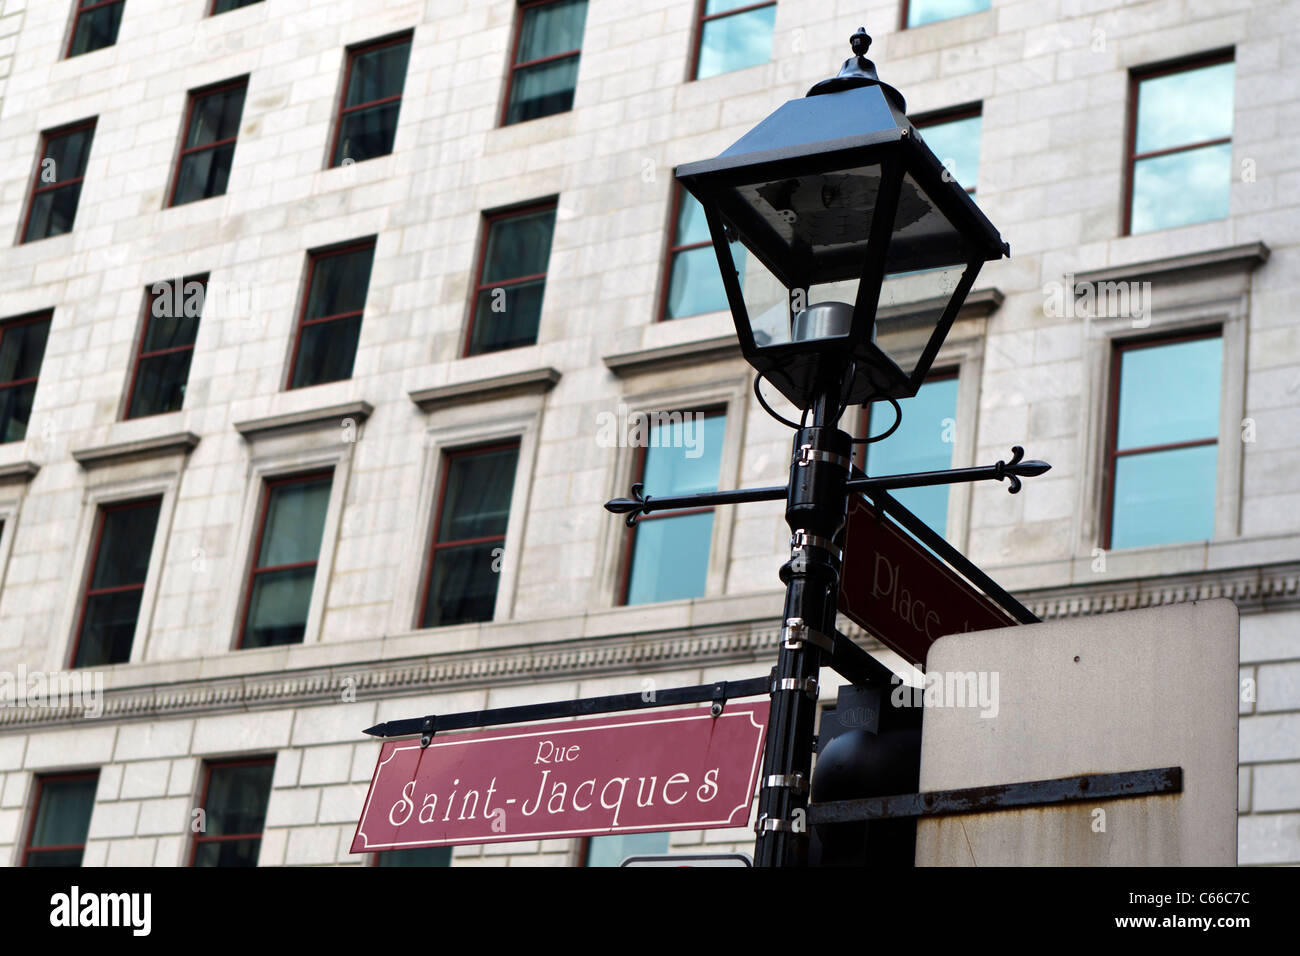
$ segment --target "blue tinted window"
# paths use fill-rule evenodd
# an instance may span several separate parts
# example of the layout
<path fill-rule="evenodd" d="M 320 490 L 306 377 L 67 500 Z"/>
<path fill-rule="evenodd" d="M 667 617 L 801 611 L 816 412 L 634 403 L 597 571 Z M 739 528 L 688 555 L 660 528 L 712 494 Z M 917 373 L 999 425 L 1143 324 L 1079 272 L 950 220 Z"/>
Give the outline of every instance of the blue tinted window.
<path fill-rule="evenodd" d="M 974 192 L 977 186 L 980 152 L 980 143 L 982 116 L 975 115 L 923 125 L 920 130 L 922 137 L 931 150 L 959 184 L 969 191 Z"/>
<path fill-rule="evenodd" d="M 1222 337 L 1218 335 L 1172 343 L 1123 348 L 1116 367 L 1119 378 L 1113 453 L 1113 498 L 1110 541 L 1111 548 L 1141 547 L 1213 538 L 1217 473 Z"/>
<path fill-rule="evenodd" d="M 872 477 L 927 471 L 943 470 L 952 467 L 958 378 L 950 377 L 927 381 L 915 397 L 900 401 L 903 422 L 895 433 L 883 441 L 868 445 L 866 470 Z M 945 534 L 948 503 L 948 485 L 899 490 L 892 495 L 940 535 Z M 888 429 L 894 421 L 894 411 L 888 403 L 880 402 L 871 406 L 869 435 L 877 435 Z"/>
<path fill-rule="evenodd" d="M 696 78 L 700 79 L 769 62 L 771 58 L 773 32 L 776 10 L 776 3 L 754 8 L 752 0 L 706 0 L 700 25 Z"/>
<path fill-rule="evenodd" d="M 1225 62 L 1140 79 L 1137 85 L 1129 232 L 1136 234 L 1227 217 L 1229 206 L 1234 98 L 1234 62 Z"/>
<path fill-rule="evenodd" d="M 729 305 L 711 240 L 703 208 L 691 194 L 679 189 L 679 204 L 670 256 L 670 268 L 664 306 L 664 319 L 672 319 L 729 309 Z M 742 284 L 745 271 L 745 247 L 738 242 L 732 242 L 729 247 Z"/>
<path fill-rule="evenodd" d="M 669 844 L 669 833 L 644 833 L 638 834 L 629 833 L 590 838 L 588 847 L 586 867 L 617 867 L 626 858 L 632 856 L 661 855 L 668 852 Z"/>
<path fill-rule="evenodd" d="M 672 513 L 640 519 L 633 534 L 625 603 L 632 604 L 693 598 L 704 595 L 714 515 L 712 509 L 685 514 Z M 647 441 L 643 473 L 644 493 L 651 496 L 688 494 L 717 490 L 725 416 L 688 414 L 657 423 L 632 438 Z"/>
<path fill-rule="evenodd" d="M 988 10 L 991 5 L 991 0 L 905 0 L 907 7 L 906 26 L 910 28 Z"/>

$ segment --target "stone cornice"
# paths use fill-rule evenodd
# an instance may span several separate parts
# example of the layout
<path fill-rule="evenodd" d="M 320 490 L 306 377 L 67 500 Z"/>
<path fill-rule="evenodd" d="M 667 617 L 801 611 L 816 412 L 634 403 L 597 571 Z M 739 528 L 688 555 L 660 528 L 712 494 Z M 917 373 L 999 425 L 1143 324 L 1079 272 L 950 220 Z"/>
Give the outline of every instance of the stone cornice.
<path fill-rule="evenodd" d="M 669 368 L 677 368 L 715 361 L 740 358 L 739 342 L 734 334 L 725 336 L 606 355 L 602 357 L 603 364 L 615 375 L 620 377 Z"/>
<path fill-rule="evenodd" d="M 11 464 L 0 466 L 0 483 L 13 481 L 28 482 L 40 471 L 40 465 L 31 461 L 20 461 Z"/>
<path fill-rule="evenodd" d="M 1157 280 L 1181 277 L 1187 273 L 1249 272 L 1268 260 L 1270 250 L 1262 241 L 1170 257 L 1080 272 L 1072 275 L 1075 295 L 1081 294 L 1080 287 L 1104 282 Z"/>
<path fill-rule="evenodd" d="M 306 429 L 328 425 L 335 425 L 348 418 L 359 424 L 367 419 L 373 412 L 373 407 L 365 401 L 357 400 L 327 407 L 274 415 L 257 419 L 234 422 L 234 428 L 249 441 L 272 433 Z"/>
<path fill-rule="evenodd" d="M 174 454 L 187 455 L 199 442 L 199 436 L 191 432 L 185 431 L 138 440 L 75 450 L 70 454 L 85 469 L 121 463 L 130 460 Z"/>
<path fill-rule="evenodd" d="M 411 401 L 426 412 L 450 405 L 498 399 L 521 393 L 542 393 L 550 391 L 560 380 L 562 373 L 550 366 L 521 372 L 410 391 L 408 395 Z"/>
<path fill-rule="evenodd" d="M 714 626 L 564 640 L 315 667 L 124 687 L 103 692 L 103 720 L 156 720 L 217 713 L 303 706 L 343 700 L 346 692 L 358 701 L 589 677 L 604 677 L 752 663 L 755 677 L 767 673 L 779 635 L 776 622 L 764 619 Z M 1016 596 L 1045 621 L 1222 597 L 1233 600 L 1245 614 L 1300 608 L 1300 562 L 1020 591 Z M 0 733 L 56 727 L 87 726 L 81 707 L 11 707 L 0 704 Z M 881 646 L 846 619 L 839 628 L 870 651 Z"/>

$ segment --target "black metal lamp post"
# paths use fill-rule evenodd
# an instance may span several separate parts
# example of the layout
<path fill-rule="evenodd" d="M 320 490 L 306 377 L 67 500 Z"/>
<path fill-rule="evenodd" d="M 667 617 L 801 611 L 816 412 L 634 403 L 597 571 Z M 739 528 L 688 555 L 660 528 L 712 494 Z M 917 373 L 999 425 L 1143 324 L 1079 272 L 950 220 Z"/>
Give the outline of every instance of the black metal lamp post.
<path fill-rule="evenodd" d="M 763 771 L 755 860 L 757 865 L 799 865 L 807 860 L 806 824 L 818 677 L 823 655 L 833 653 L 840 567 L 836 538 L 845 520 L 853 438 L 836 425 L 847 406 L 915 396 L 983 263 L 1010 253 L 995 229 L 934 155 L 906 117 L 903 97 L 879 79 L 865 53 L 871 41 L 862 28 L 850 39 L 854 53 L 837 76 L 816 85 L 804 99 L 789 101 L 715 159 L 681 166 L 675 176 L 703 205 L 744 358 L 805 415 L 797 430 L 786 500 L 793 555 L 780 571 L 787 590 Z M 877 308 L 903 300 L 921 303 L 903 338 L 917 359 L 904 363 L 877 342 Z M 734 241 L 746 249 L 743 277 L 731 249 Z"/>

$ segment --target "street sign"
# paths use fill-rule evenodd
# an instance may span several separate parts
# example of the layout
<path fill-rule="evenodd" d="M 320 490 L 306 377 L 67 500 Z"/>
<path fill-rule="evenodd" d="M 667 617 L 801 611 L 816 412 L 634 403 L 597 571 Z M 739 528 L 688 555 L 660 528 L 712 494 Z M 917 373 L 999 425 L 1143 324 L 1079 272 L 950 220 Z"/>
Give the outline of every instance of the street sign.
<path fill-rule="evenodd" d="M 730 704 L 715 718 L 708 707 L 626 713 L 603 717 L 437 736 L 422 750 L 419 738 L 390 739 L 383 744 L 351 849 L 355 853 L 421 847 L 609 834 L 744 826 L 748 822 L 762 756 L 769 702 Z"/>
<path fill-rule="evenodd" d="M 885 515 L 877 516 L 867 499 L 855 494 L 848 501 L 838 610 L 907 660 L 924 669 L 929 646 L 943 635 L 1015 625 L 1016 621 Z"/>
<path fill-rule="evenodd" d="M 1091 792 L 1103 775 L 1163 768 L 1181 769 L 1181 792 L 1121 799 L 1096 798 L 1060 804 L 922 819 L 917 824 L 917 866 L 1234 866 L 1237 861 L 1239 619 L 1230 600 L 1214 599 L 945 637 L 930 652 L 930 672 L 967 683 L 965 698 L 947 693 L 942 706 L 926 706 L 921 749 L 920 791 L 987 787 L 1088 774 Z M 987 674 L 993 698 L 979 700 L 972 690 Z"/>
<path fill-rule="evenodd" d="M 728 854 L 671 854 L 630 856 L 621 862 L 620 867 L 695 867 L 699 866 L 714 867 L 752 867 L 752 860 L 747 854 L 730 853 Z"/>

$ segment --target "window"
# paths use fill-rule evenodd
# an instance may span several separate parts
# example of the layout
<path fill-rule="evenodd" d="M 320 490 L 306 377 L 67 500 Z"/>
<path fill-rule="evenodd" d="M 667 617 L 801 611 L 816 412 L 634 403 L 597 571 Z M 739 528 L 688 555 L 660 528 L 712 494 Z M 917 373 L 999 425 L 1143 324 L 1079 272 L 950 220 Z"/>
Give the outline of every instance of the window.
<path fill-rule="evenodd" d="M 568 111 L 572 108 L 587 9 L 587 0 L 521 3 L 517 16 L 513 55 L 502 124 L 506 125 Z"/>
<path fill-rule="evenodd" d="M 487 216 L 475 290 L 473 317 L 467 333 L 466 354 L 473 355 L 536 344 L 556 212 L 555 202 Z"/>
<path fill-rule="evenodd" d="M 349 50 L 344 92 L 337 119 L 331 166 L 340 166 L 347 160 L 358 162 L 392 153 L 411 45 L 411 35 L 407 34 Z"/>
<path fill-rule="evenodd" d="M 1107 494 L 1105 547 L 1124 548 L 1206 540 L 1213 538 L 1217 479 L 1222 334 L 1218 330 L 1170 339 L 1116 344 L 1112 369 L 1112 403 L 1106 474 Z"/>
<path fill-rule="evenodd" d="M 77 867 L 81 865 L 95 798 L 99 772 L 92 772 L 42 776 L 36 777 L 33 807 L 23 859 L 25 867 Z"/>
<path fill-rule="evenodd" d="M 92 120 L 44 133 L 42 139 L 41 159 L 36 174 L 23 232 L 23 242 L 30 242 L 66 233 L 72 230 L 96 122 Z"/>
<path fill-rule="evenodd" d="M 931 150 L 947 168 L 950 175 L 972 195 L 976 192 L 979 165 L 982 116 L 980 104 L 972 106 L 960 107 L 918 118 L 913 121 Z"/>
<path fill-rule="evenodd" d="M 776 2 L 751 2 L 747 0 L 701 0 L 698 8 L 697 43 L 692 74 L 696 80 L 769 62 L 771 58 Z"/>
<path fill-rule="evenodd" d="M 672 319 L 730 309 L 722 282 L 703 208 L 691 194 L 677 185 L 674 192 L 673 233 L 667 256 L 667 274 L 665 278 L 661 314 L 663 319 Z M 742 286 L 745 272 L 745 247 L 738 242 L 732 242 L 731 251 Z"/>
<path fill-rule="evenodd" d="M 41 312 L 0 322 L 0 443 L 21 441 L 26 435 L 52 317 L 51 312 Z"/>
<path fill-rule="evenodd" d="M 354 244 L 311 253 L 309 257 L 308 292 L 304 300 L 289 380 L 291 389 L 351 378 L 374 255 L 375 239 L 368 239 Z"/>
<path fill-rule="evenodd" d="M 110 46 L 115 44 L 126 0 L 76 0 L 77 6 L 66 56 L 69 58 Z"/>
<path fill-rule="evenodd" d="M 380 867 L 451 867 L 452 847 L 446 847 L 426 847 L 386 851 L 375 854 L 374 865 Z"/>
<path fill-rule="evenodd" d="M 185 137 L 173 183 L 170 205 L 175 206 L 225 194 L 233 158 L 247 87 L 246 78 L 190 93 Z"/>
<path fill-rule="evenodd" d="M 1125 233 L 1136 234 L 1223 218 L 1228 215 L 1231 172 L 1234 67 L 1231 51 L 1190 66 L 1165 67 L 1134 73 L 1131 79 L 1128 182 Z"/>
<path fill-rule="evenodd" d="M 589 838 L 586 843 L 583 865 L 587 867 L 619 867 L 623 860 L 631 856 L 660 855 L 667 854 L 669 847 L 669 833 L 627 833 Z"/>
<path fill-rule="evenodd" d="M 931 373 L 915 397 L 901 400 L 902 420 L 898 430 L 882 442 L 855 446 L 862 468 L 873 476 L 943 470 L 952 468 L 958 379 L 956 370 Z M 950 485 L 895 490 L 891 495 L 940 535 L 945 535 Z M 866 436 L 880 435 L 890 428 L 896 416 L 889 402 L 875 402 L 869 408 Z"/>
<path fill-rule="evenodd" d="M 251 648 L 302 642 L 304 636 L 332 484 L 332 474 L 327 472 L 267 480 L 259 518 L 258 543 L 248 586 L 239 648 Z"/>
<path fill-rule="evenodd" d="M 262 2 L 262 0 L 213 0 L 212 6 L 209 15 L 215 15 L 252 5 L 256 3 Z"/>
<path fill-rule="evenodd" d="M 195 341 L 206 293 L 207 275 L 156 283 L 146 292 L 146 310 L 127 398 L 125 419 L 138 418 L 182 409 Z"/>
<path fill-rule="evenodd" d="M 191 867 L 255 867 L 257 863 L 274 768 L 274 757 L 262 758 L 206 764 L 202 799 L 199 803 L 203 827 L 195 837 L 191 852 Z"/>
<path fill-rule="evenodd" d="M 91 667 L 128 662 L 139 613 L 161 504 L 159 498 L 100 507 L 97 517 L 92 562 L 88 575 L 72 659 L 72 667 Z"/>
<path fill-rule="evenodd" d="M 628 535 L 622 602 L 628 605 L 700 597 L 705 591 L 714 518 L 713 507 L 666 513 L 656 513 L 640 517 Z M 689 494 L 717 490 L 726 417 L 721 411 L 708 412 L 662 413 L 646 416 L 634 437 L 639 443 L 637 473 L 647 495 L 656 496 Z"/>
<path fill-rule="evenodd" d="M 988 10 L 991 5 L 991 0 L 903 0 L 902 19 L 904 29 L 921 26 L 929 23 L 946 20 Z"/>
<path fill-rule="evenodd" d="M 493 620 L 502 556 L 519 453 L 517 442 L 448 453 L 444 460 L 440 496 L 420 625 L 426 627 Z"/>

